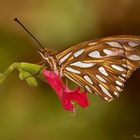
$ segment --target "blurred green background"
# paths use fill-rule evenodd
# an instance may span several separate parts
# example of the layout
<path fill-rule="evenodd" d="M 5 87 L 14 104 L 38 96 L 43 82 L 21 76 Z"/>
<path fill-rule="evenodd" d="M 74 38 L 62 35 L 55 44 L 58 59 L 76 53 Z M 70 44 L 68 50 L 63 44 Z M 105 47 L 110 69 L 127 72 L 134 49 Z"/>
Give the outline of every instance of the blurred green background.
<path fill-rule="evenodd" d="M 125 89 L 118 99 L 110 103 L 106 103 L 97 97 L 89 95 L 90 105 L 86 110 L 78 108 L 76 116 L 71 116 L 69 112 L 65 112 L 61 106 L 59 101 L 55 93 L 47 84 L 40 82 L 37 88 L 28 86 L 25 82 L 19 80 L 17 71 L 12 73 L 0 88 L 0 140 L 86 140 L 133 140 L 140 136 L 140 70 L 137 70 L 131 77 L 126 84 Z M 0 72 L 3 72 L 12 62 L 28 62 L 35 63 L 41 61 L 40 57 L 37 53 L 37 43 L 13 21 L 13 18 L 18 17 L 26 26 L 40 41 L 43 45 L 51 48 L 57 51 L 67 48 L 78 43 L 97 38 L 102 37 L 120 34 L 140 35 L 140 0 L 61 0 L 26 0 L 22 1 L 18 0 L 0 0 Z"/>

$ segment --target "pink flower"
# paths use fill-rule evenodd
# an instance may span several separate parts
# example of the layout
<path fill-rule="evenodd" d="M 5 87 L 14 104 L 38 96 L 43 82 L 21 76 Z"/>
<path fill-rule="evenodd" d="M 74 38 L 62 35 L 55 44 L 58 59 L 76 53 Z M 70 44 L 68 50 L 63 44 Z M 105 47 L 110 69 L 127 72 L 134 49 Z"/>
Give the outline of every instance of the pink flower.
<path fill-rule="evenodd" d="M 65 86 L 63 82 L 58 75 L 51 71 L 43 70 L 43 74 L 45 78 L 49 84 L 54 90 L 58 96 L 62 104 L 64 109 L 68 111 L 74 112 L 75 110 L 74 105 L 73 107 L 73 103 L 72 101 L 76 102 L 78 104 L 83 108 L 86 108 L 89 104 L 88 99 L 87 101 L 87 96 L 86 92 L 80 93 L 80 87 L 78 87 L 74 90 L 71 90 L 66 87 L 66 84 Z"/>

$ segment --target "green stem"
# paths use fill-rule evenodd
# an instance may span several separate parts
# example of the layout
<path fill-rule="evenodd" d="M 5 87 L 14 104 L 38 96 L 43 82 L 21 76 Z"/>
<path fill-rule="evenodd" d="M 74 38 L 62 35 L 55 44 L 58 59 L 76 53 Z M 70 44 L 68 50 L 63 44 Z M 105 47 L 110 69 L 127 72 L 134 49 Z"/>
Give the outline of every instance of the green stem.
<path fill-rule="evenodd" d="M 0 73 L 0 84 L 2 84 L 8 75 L 15 69 L 19 71 L 19 77 L 21 80 L 25 80 L 28 84 L 32 86 L 36 86 L 38 85 L 37 82 L 36 78 L 38 78 L 42 80 L 44 80 L 44 76 L 42 75 L 42 71 L 45 66 L 41 66 L 41 65 L 34 64 L 23 62 L 20 63 L 16 62 L 17 63 L 13 63 L 4 73 Z"/>
<path fill-rule="evenodd" d="M 0 84 L 2 84 L 7 76 L 15 69 L 19 70 L 18 69 L 19 67 L 19 63 L 17 62 L 13 63 L 4 73 L 0 73 Z"/>

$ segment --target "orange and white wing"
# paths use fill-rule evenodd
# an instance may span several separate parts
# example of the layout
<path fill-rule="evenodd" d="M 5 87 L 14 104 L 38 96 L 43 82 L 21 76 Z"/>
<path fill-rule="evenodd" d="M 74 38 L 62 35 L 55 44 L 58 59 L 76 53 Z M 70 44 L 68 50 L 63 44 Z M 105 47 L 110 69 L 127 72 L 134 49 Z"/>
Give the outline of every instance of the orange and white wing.
<path fill-rule="evenodd" d="M 107 101 L 111 101 L 114 97 L 118 97 L 120 92 L 123 90 L 125 81 L 129 78 L 133 71 L 140 66 L 140 39 L 139 37 L 131 36 L 113 36 L 115 37 L 111 37 L 100 39 L 95 41 L 91 41 L 80 44 L 77 45 L 67 49 L 56 55 L 56 58 L 63 74 L 68 78 L 85 89 L 87 91 L 90 93 L 94 93 L 100 95 L 103 99 Z"/>

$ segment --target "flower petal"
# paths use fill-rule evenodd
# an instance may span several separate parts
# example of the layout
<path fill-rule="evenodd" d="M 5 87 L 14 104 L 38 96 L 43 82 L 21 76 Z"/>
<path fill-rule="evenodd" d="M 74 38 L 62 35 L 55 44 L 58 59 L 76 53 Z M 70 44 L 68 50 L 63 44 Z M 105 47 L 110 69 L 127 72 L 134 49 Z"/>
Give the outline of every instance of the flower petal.
<path fill-rule="evenodd" d="M 78 87 L 74 90 L 72 90 L 68 89 L 59 76 L 57 76 L 54 72 L 45 70 L 44 69 L 43 74 L 50 85 L 54 90 L 58 96 L 65 110 L 74 112 L 75 110 L 75 109 L 72 102 L 73 101 L 80 105 L 83 108 L 87 107 L 89 104 L 87 97 L 87 96 L 86 92 L 80 93 L 80 87 Z"/>

